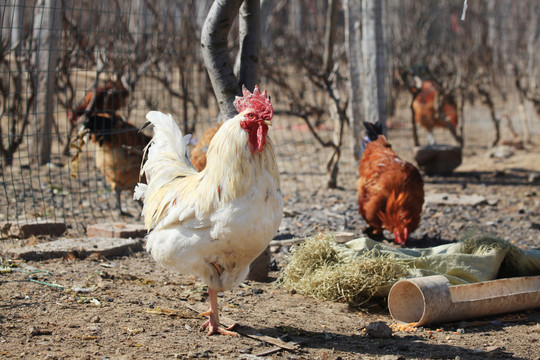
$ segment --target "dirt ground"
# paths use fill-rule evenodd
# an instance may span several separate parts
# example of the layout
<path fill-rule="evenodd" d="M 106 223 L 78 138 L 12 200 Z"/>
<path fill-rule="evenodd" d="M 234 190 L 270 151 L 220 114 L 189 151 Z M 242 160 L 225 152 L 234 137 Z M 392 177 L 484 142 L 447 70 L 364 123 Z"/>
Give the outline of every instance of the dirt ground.
<path fill-rule="evenodd" d="M 509 359 L 539 359 L 540 312 L 536 311 L 485 318 L 415 329 L 398 329 L 386 311 L 382 310 L 367 313 L 349 308 L 344 304 L 320 301 L 287 292 L 277 286 L 275 281 L 264 283 L 248 282 L 240 288 L 226 293 L 219 299 L 223 316 L 239 322 L 238 330 L 244 335 L 238 337 L 216 336 L 209 337 L 198 329 L 203 321 L 197 314 L 206 307 L 205 286 L 192 277 L 176 275 L 159 268 L 147 254 L 139 253 L 125 258 L 80 260 L 58 260 L 22 263 L 13 272 L 1 274 L 0 357 L 8 359 L 195 359 L 200 358 L 223 359 L 380 359 Z M 363 329 L 371 322 L 381 320 L 395 329 L 389 338 L 370 338 Z M 63 289 L 44 284 L 60 284 Z"/>
<path fill-rule="evenodd" d="M 536 310 L 418 328 L 398 327 L 385 308 L 384 299 L 369 311 L 349 308 L 346 304 L 321 301 L 286 291 L 275 280 L 287 263 L 289 247 L 273 248 L 273 267 L 268 283 L 248 281 L 239 288 L 225 293 L 219 298 L 223 323 L 233 318 L 238 324 L 239 337 L 209 336 L 198 330 L 204 319 L 197 315 L 207 307 L 206 287 L 194 277 L 175 274 L 160 267 L 144 252 L 121 258 L 60 259 L 35 262 L 1 260 L 0 287 L 0 357 L 8 359 L 197 359 L 417 359 L 540 359 L 540 311 Z M 459 240 L 460 229 L 472 223 L 484 226 L 524 249 L 538 249 L 540 229 L 540 202 L 538 185 L 531 176 L 540 170 L 539 147 L 519 152 L 508 160 L 491 158 L 482 153 L 471 154 L 451 178 L 426 178 L 426 193 L 465 193 L 485 196 L 488 203 L 472 206 L 449 206 L 426 203 L 421 224 L 406 247 L 430 246 Z M 320 223 L 336 230 L 347 230 L 358 234 L 365 225 L 358 216 L 353 185 L 338 190 L 310 193 L 310 202 L 288 199 L 289 214 L 284 219 L 280 232 L 284 234 L 306 232 Z M 372 338 L 364 328 L 373 321 L 383 321 L 394 330 L 388 338 Z M 316 210 L 314 205 L 341 215 L 334 218 Z"/>

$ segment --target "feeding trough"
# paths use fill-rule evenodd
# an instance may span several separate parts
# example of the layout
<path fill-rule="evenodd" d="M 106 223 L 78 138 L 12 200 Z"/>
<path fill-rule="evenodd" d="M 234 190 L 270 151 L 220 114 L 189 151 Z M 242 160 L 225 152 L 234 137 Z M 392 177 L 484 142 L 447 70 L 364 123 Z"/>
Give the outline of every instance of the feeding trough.
<path fill-rule="evenodd" d="M 414 148 L 414 159 L 421 171 L 429 175 L 446 175 L 452 173 L 462 162 L 462 151 L 461 147 L 441 144 L 436 144 L 432 145 L 422 146 Z"/>
<path fill-rule="evenodd" d="M 416 327 L 433 323 L 439 323 L 491 315 L 521 311 L 540 307 L 540 276 L 509 278 L 464 285 L 451 286 L 446 278 L 441 275 L 401 280 L 394 284 L 389 293 L 388 304 L 390 313 L 397 322 L 405 324 L 415 323 Z"/>

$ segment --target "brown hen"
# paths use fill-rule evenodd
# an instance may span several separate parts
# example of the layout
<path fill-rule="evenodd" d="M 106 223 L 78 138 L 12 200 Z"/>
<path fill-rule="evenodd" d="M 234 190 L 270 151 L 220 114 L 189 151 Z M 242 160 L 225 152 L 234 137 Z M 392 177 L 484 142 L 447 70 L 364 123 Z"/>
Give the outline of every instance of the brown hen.
<path fill-rule="evenodd" d="M 367 131 L 366 142 L 359 169 L 359 178 L 357 182 L 359 211 L 369 226 L 367 230 L 368 234 L 375 237 L 382 237 L 384 228 L 394 234 L 396 243 L 403 244 L 407 241 L 408 236 L 418 227 L 424 199 L 423 181 L 419 171 L 416 167 L 400 158 L 392 149 L 382 132 L 382 126 L 365 123 Z"/>
<path fill-rule="evenodd" d="M 207 129 L 199 140 L 196 145 L 193 149 L 191 153 L 191 162 L 197 171 L 202 171 L 206 166 L 206 155 L 210 142 L 214 136 L 217 131 L 218 131 L 222 124 L 218 123 L 217 125 Z"/>
<path fill-rule="evenodd" d="M 116 196 L 117 208 L 121 215 L 130 215 L 123 211 L 121 205 L 121 192 L 125 190 L 133 191 L 139 181 L 140 165 L 142 161 L 144 149 L 151 139 L 151 138 L 141 133 L 137 127 L 126 121 L 120 116 L 116 114 L 102 113 L 88 114 L 83 126 L 90 133 L 91 139 L 96 145 L 96 153 L 95 157 L 96 165 L 104 175 L 108 184 L 110 185 Z"/>

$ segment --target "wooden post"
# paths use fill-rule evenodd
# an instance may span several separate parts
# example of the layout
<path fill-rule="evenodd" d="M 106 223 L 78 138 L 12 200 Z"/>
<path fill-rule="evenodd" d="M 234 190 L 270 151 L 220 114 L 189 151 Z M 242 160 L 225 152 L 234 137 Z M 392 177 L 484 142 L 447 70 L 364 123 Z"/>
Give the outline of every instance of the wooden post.
<path fill-rule="evenodd" d="M 362 65 L 364 94 L 364 107 L 365 121 L 373 123 L 381 122 L 386 133 L 386 102 L 384 76 L 385 74 L 384 43 L 382 25 L 382 6 L 381 1 L 375 0 L 362 0 Z"/>
<path fill-rule="evenodd" d="M 50 162 L 52 141 L 52 126 L 54 119 L 55 103 L 54 98 L 56 87 L 56 68 L 58 57 L 60 29 L 61 0 L 37 0 L 33 28 L 33 42 L 34 46 L 33 63 L 33 75 L 36 81 L 36 101 L 34 105 L 33 120 L 28 130 L 33 132 L 29 145 L 30 161 L 42 165 Z"/>
<path fill-rule="evenodd" d="M 361 158 L 362 117 L 363 109 L 362 82 L 361 61 L 362 57 L 361 40 L 361 6 L 360 2 L 353 0 L 345 0 L 343 4 L 345 15 L 345 33 L 346 51 L 348 59 L 348 63 L 349 81 L 348 86 L 349 98 L 348 109 L 349 124 L 351 132 L 351 143 L 353 154 L 358 163 Z"/>

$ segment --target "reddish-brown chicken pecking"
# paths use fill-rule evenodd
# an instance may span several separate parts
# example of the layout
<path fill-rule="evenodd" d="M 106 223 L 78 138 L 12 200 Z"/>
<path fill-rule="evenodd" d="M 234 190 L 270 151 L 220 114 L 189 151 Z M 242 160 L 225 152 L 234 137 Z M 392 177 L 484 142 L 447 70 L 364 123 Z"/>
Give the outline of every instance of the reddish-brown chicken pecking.
<path fill-rule="evenodd" d="M 407 241 L 408 236 L 418 227 L 424 199 L 423 181 L 418 169 L 398 156 L 387 142 L 380 125 L 365 123 L 367 132 L 365 148 L 363 153 L 359 170 L 359 178 L 357 182 L 359 211 L 369 226 L 367 233 L 375 237 L 382 237 L 383 228 L 394 234 L 396 243 L 403 244 Z"/>

